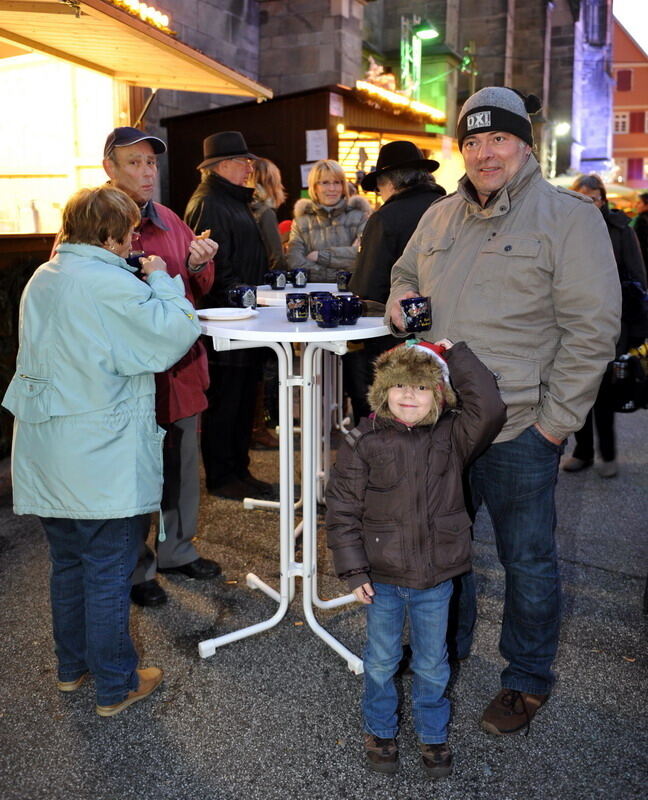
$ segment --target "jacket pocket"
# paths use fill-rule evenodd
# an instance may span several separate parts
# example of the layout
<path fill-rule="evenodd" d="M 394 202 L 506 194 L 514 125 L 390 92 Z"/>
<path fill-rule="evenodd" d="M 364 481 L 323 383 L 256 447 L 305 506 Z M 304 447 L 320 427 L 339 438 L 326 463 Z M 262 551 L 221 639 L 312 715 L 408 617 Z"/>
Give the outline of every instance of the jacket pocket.
<path fill-rule="evenodd" d="M 484 291 L 497 297 L 505 309 L 510 300 L 511 292 L 519 293 L 533 303 L 537 304 L 551 289 L 551 281 L 549 277 L 552 270 L 542 250 L 542 244 L 539 238 L 531 234 L 524 236 L 518 236 L 502 233 L 485 243 L 479 254 L 478 270 L 475 274 L 475 282 Z"/>
<path fill-rule="evenodd" d="M 470 530 L 472 523 L 467 511 L 462 510 L 441 514 L 436 517 L 435 524 L 434 552 L 432 556 L 433 567 L 438 570 L 443 570 L 463 563 L 470 559 Z"/>
<path fill-rule="evenodd" d="M 506 234 L 501 235 L 489 241 L 482 249 L 482 253 L 495 253 L 506 258 L 513 258 L 517 257 L 526 258 L 537 258 L 540 252 L 541 243 L 539 239 L 531 237 L 523 237 Z"/>
<path fill-rule="evenodd" d="M 430 256 L 436 253 L 444 252 L 450 249 L 456 238 L 450 234 L 446 233 L 439 235 L 424 235 L 421 240 L 420 247 L 420 253 L 423 255 Z"/>
<path fill-rule="evenodd" d="M 402 575 L 407 568 L 404 550 L 403 538 L 397 525 L 388 523 L 364 519 L 363 524 L 363 535 L 365 551 L 372 570 L 377 572 L 395 576 Z"/>
<path fill-rule="evenodd" d="M 534 406 L 540 404 L 542 397 L 542 389 L 540 381 L 540 363 L 534 360 L 489 353 L 474 352 L 482 360 L 495 376 L 496 380 L 504 401 L 509 406 Z"/>
<path fill-rule="evenodd" d="M 50 380 L 46 378 L 35 377 L 22 374 L 16 374 L 11 382 L 2 404 L 19 420 L 30 423 L 41 423 L 50 419 L 50 404 L 51 400 L 50 387 Z"/>
<path fill-rule="evenodd" d="M 163 442 L 166 432 L 161 428 L 155 426 L 156 430 L 140 430 L 138 436 L 138 452 L 136 461 L 137 469 L 136 477 L 138 492 L 138 505 L 147 507 L 161 503 L 163 476 Z"/>
<path fill-rule="evenodd" d="M 402 477 L 398 472 L 395 456 L 393 452 L 385 452 L 377 455 L 370 461 L 367 491 L 384 492 L 393 489 L 400 481 Z"/>

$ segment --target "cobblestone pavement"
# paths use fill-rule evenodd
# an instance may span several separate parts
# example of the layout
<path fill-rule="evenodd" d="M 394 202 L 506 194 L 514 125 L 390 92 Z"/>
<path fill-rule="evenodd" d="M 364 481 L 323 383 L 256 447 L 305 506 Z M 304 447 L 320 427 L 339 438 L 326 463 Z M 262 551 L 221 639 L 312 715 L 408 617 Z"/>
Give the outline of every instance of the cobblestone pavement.
<path fill-rule="evenodd" d="M 451 743 L 455 752 L 455 772 L 450 778 L 431 783 L 419 767 L 408 699 L 411 679 L 405 675 L 400 770 L 396 776 L 377 776 L 363 768 L 359 708 L 362 679 L 349 672 L 344 662 L 308 629 L 297 597 L 284 621 L 270 631 L 219 649 L 212 658 L 201 660 L 196 649 L 200 640 L 262 620 L 273 614 L 274 601 L 244 584 L 248 570 L 277 585 L 277 513 L 270 511 L 243 511 L 240 505 L 203 495 L 199 550 L 222 563 L 225 575 L 215 581 L 197 582 L 171 576 L 160 579 L 171 599 L 164 608 L 132 610 L 132 632 L 144 666 L 160 665 L 167 675 L 162 690 L 111 720 L 96 717 L 92 683 L 70 696 L 56 692 L 48 599 L 47 551 L 37 519 L 13 516 L 8 500 L 0 507 L 0 794 L 1 800 L 265 800 L 358 798 L 412 800 L 422 798 L 476 800 L 584 800 L 646 797 L 648 740 L 646 619 L 641 610 L 648 563 L 648 414 L 641 412 L 618 419 L 621 470 L 618 478 L 603 480 L 592 469 L 577 475 L 561 473 L 558 487 L 559 541 L 564 598 L 564 615 L 554 694 L 533 723 L 529 736 L 494 738 L 478 729 L 479 713 L 497 689 L 502 662 L 497 647 L 504 583 L 488 520 L 480 515 L 476 529 L 475 562 L 479 592 L 479 619 L 473 655 L 453 674 Z M 329 630 L 357 653 L 363 648 L 363 612 L 357 605 L 317 614 Z M 277 453 L 254 453 L 253 472 L 266 480 L 277 478 Z M 321 594 L 328 597 L 341 592 L 321 542 Z"/>

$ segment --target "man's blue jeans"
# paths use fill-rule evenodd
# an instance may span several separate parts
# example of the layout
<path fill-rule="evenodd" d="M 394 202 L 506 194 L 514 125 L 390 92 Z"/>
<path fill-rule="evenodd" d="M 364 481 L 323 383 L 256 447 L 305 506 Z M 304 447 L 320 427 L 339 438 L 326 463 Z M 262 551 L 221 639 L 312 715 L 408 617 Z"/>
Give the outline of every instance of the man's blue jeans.
<path fill-rule="evenodd" d="M 429 744 L 446 742 L 450 705 L 444 694 L 450 673 L 445 642 L 449 602 L 452 591 L 452 581 L 446 581 L 430 589 L 420 590 L 380 583 L 373 583 L 375 594 L 367 608 L 367 645 L 363 656 L 365 689 L 363 701 L 364 727 L 367 732 L 381 738 L 394 738 L 398 730 L 398 698 L 394 677 L 402 657 L 402 637 L 406 613 L 409 617 L 409 639 L 412 652 L 411 667 L 413 671 L 412 701 L 415 730 L 421 742 Z"/>
<path fill-rule="evenodd" d="M 137 664 L 138 658 L 129 634 L 129 620 L 131 577 L 136 565 L 139 544 L 149 525 L 150 515 L 145 514 L 121 519 L 89 520 L 54 518 L 41 518 L 49 542 L 51 567 L 50 590 L 55 648 L 58 661 L 58 676 L 60 681 L 74 681 L 88 670 L 94 675 L 97 703 L 101 705 L 112 705 L 125 699 L 129 691 L 138 688 Z"/>
<path fill-rule="evenodd" d="M 475 513 L 483 501 L 492 519 L 499 558 L 505 570 L 505 598 L 499 651 L 508 664 L 501 674 L 501 687 L 536 694 L 548 694 L 555 680 L 551 668 L 557 652 L 560 621 L 560 587 L 554 531 L 556 526 L 555 491 L 559 461 L 563 448 L 550 442 L 533 426 L 512 440 L 492 445 L 470 467 L 469 479 Z M 467 656 L 476 613 L 476 600 L 473 575 L 469 572 L 461 581 L 460 619 L 457 628 L 457 651 Z"/>

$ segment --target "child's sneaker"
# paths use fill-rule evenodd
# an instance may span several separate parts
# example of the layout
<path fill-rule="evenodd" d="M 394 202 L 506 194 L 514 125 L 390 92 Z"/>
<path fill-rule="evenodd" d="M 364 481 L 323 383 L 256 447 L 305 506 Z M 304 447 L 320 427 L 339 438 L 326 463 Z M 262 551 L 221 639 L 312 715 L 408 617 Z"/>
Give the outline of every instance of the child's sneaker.
<path fill-rule="evenodd" d="M 428 776 L 435 778 L 445 777 L 450 775 L 452 771 L 452 762 L 453 758 L 451 749 L 447 743 L 437 744 L 427 744 L 419 743 L 419 747 L 422 755 L 422 765 Z"/>
<path fill-rule="evenodd" d="M 394 738 L 381 738 L 365 732 L 364 739 L 364 743 L 366 754 L 366 764 L 368 768 L 374 771 L 387 774 L 391 774 L 396 772 L 398 768 L 398 747 Z"/>

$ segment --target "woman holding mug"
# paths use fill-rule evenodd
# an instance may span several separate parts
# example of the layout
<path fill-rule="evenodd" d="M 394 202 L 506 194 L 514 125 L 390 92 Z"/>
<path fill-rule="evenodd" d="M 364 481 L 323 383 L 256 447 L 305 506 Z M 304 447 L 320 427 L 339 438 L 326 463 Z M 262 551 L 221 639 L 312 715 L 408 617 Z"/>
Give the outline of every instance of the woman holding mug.
<path fill-rule="evenodd" d="M 39 515 L 49 543 L 51 567 L 50 588 L 59 691 L 76 691 L 91 673 L 95 679 L 97 714 L 110 717 L 151 693 L 163 680 L 158 668 L 137 669 L 138 658 L 129 634 L 130 579 L 136 564 L 139 544 L 149 527 L 149 514 L 159 508 L 162 486 L 162 430 L 156 425 L 154 373 L 164 371 L 180 359 L 201 333 L 193 306 L 185 299 L 183 286 L 167 275 L 165 262 L 156 255 L 141 259 L 142 282 L 132 274 L 137 270 L 127 264 L 133 230 L 141 219 L 137 205 L 123 191 L 107 186 L 77 191 L 64 208 L 62 230 L 55 256 L 36 270 L 21 297 L 17 369 L 2 403 L 15 417 L 12 462 L 15 513 Z"/>

